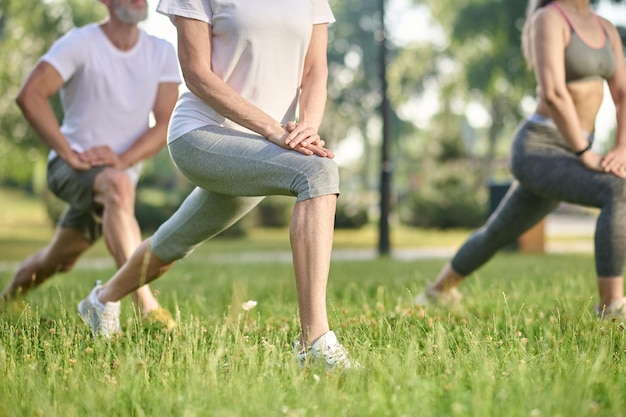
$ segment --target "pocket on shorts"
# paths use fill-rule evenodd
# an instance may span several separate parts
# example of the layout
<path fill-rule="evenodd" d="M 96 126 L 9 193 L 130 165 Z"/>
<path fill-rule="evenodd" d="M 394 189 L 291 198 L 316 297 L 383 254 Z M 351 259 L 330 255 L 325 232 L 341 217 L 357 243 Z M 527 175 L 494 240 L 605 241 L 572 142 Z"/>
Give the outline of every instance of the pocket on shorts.
<path fill-rule="evenodd" d="M 48 187 L 51 192 L 58 197 L 64 185 L 67 181 L 67 175 L 63 175 L 63 161 L 58 157 L 56 157 L 48 163 L 47 174 L 47 178 L 46 178 Z"/>
<path fill-rule="evenodd" d="M 92 203 L 88 195 L 84 185 L 84 179 L 80 177 L 76 171 L 59 158 L 52 161 L 49 165 L 47 177 L 48 188 L 55 196 L 69 204 L 73 207 L 80 210 L 89 210 Z"/>

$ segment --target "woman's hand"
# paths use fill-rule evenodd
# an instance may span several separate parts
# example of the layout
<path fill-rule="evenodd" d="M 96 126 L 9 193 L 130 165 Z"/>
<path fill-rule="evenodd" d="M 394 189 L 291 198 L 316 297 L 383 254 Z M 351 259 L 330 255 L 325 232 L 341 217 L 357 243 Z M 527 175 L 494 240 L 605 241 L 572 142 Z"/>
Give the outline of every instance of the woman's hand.
<path fill-rule="evenodd" d="M 324 147 L 325 143 L 313 128 L 293 122 L 288 122 L 285 127 L 287 133 L 280 138 L 270 137 L 268 139 L 282 147 L 296 151 L 306 155 L 315 155 L 328 158 L 334 158 L 334 154 L 329 150 Z"/>
<path fill-rule="evenodd" d="M 626 148 L 622 147 L 615 147 L 609 152 L 605 155 L 601 162 L 601 165 L 605 172 L 610 172 L 623 178 L 626 176 Z"/>
<path fill-rule="evenodd" d="M 315 129 L 291 121 L 286 124 L 285 128 L 289 133 L 285 139 L 285 144 L 293 149 L 299 144 L 306 148 L 309 145 L 324 146 L 325 142 L 320 137 Z"/>
<path fill-rule="evenodd" d="M 606 169 L 603 164 L 605 158 L 591 151 L 587 151 L 579 157 L 584 166 L 589 169 L 594 171 L 603 172 L 609 173 L 621 178 L 626 178 L 626 170 L 622 169 L 617 169 L 617 166 L 615 166 L 610 169 Z"/>

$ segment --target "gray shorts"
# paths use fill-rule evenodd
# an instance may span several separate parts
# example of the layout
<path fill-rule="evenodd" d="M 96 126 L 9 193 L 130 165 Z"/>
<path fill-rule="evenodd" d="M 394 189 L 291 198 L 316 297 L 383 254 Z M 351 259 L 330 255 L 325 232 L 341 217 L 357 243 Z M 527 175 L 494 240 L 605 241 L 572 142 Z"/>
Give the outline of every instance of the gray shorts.
<path fill-rule="evenodd" d="M 77 171 L 71 168 L 67 163 L 57 156 L 50 160 L 47 167 L 47 183 L 50 190 L 53 194 L 68 204 L 58 223 L 59 227 L 79 229 L 86 239 L 92 243 L 102 236 L 102 226 L 101 222 L 102 208 L 94 203 L 94 183 L 96 176 L 106 168 L 105 166 L 92 168 L 86 171 Z"/>
<path fill-rule="evenodd" d="M 226 229 L 242 217 L 269 195 L 282 195 L 293 196 L 299 201 L 326 195 L 339 195 L 339 180 L 338 167 L 332 159 L 305 155 L 277 146 L 259 135 L 240 132 L 219 126 L 208 126 L 188 133 L 168 144 L 171 157 L 178 168 L 196 187 L 179 208 L 157 231 L 153 237 L 152 249 L 157 256 L 166 261 L 174 261 L 187 255 L 199 244 Z"/>

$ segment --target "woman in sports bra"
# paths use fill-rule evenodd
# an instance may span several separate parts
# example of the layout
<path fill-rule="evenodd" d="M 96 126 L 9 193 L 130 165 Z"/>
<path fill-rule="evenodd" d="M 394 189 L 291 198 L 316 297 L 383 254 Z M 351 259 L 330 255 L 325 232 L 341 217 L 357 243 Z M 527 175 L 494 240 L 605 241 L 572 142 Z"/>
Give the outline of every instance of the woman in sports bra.
<path fill-rule="evenodd" d="M 516 239 L 556 208 L 561 201 L 599 208 L 595 237 L 595 260 L 600 301 L 595 310 L 599 317 L 626 317 L 626 299 L 624 295 L 623 272 L 626 260 L 626 69 L 621 40 L 615 27 L 608 21 L 599 17 L 590 9 L 589 0 L 530 0 L 522 40 L 523 50 L 529 66 L 534 69 L 537 83 L 537 105 L 535 113 L 521 123 L 515 134 L 511 152 L 511 168 L 515 180 L 505 197 L 485 225 L 472 234 L 438 276 L 415 300 L 415 305 L 456 304 L 462 297 L 456 288 L 466 277 L 483 265 L 500 249 Z M 599 155 L 592 148 L 594 125 L 603 97 L 605 80 L 617 109 L 617 128 L 614 148 L 605 155 Z"/>

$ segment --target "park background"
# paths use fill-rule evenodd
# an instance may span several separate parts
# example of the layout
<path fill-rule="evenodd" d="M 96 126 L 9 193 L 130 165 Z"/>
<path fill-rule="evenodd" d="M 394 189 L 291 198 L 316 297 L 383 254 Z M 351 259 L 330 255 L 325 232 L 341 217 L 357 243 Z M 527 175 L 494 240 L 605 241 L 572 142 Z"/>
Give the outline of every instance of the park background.
<path fill-rule="evenodd" d="M 456 1 L 353 1 L 331 2 L 337 21 L 330 26 L 328 108 L 320 133 L 336 154 L 341 171 L 342 189 L 337 219 L 337 228 L 355 228 L 380 223 L 381 187 L 388 186 L 385 201 L 389 207 L 383 214 L 391 229 L 397 226 L 443 229 L 479 227 L 489 213 L 494 187 L 511 181 L 508 165 L 508 150 L 513 131 L 520 120 L 534 110 L 534 80 L 520 53 L 520 34 L 527 2 L 474 0 Z M 4 60 L 0 72 L 0 115 L 0 187 L 21 190 L 41 200 L 53 225 L 63 206 L 45 190 L 46 148 L 24 121 L 14 102 L 17 91 L 36 61 L 60 35 L 72 27 L 102 18 L 105 10 L 90 0 L 0 1 L 0 55 Z M 191 187 L 171 164 L 166 149 L 145 165 L 138 195 L 137 214 L 144 230 L 151 231 L 176 209 Z M 253 226 L 285 227 L 289 218 L 291 199 L 269 198 L 252 214 L 229 232 L 242 235 Z M 596 149 L 601 152 L 611 146 L 615 123 L 614 111 L 607 93 L 596 130 Z M 144 25 L 147 31 L 176 44 L 174 28 L 167 18 L 155 12 L 156 0 L 151 0 L 149 19 Z M 620 1 L 602 0 L 597 12 L 619 25 L 626 24 L 626 9 Z M 383 145 L 389 150 L 385 162 L 389 183 L 381 184 Z M 55 111 L 61 117 L 59 102 L 54 100 Z M 385 26 L 380 25 L 383 10 Z"/>
<path fill-rule="evenodd" d="M 541 416 L 626 415 L 624 368 L 626 349 L 623 323 L 601 322 L 594 317 L 593 244 L 594 211 L 564 205 L 544 223 L 546 253 L 502 252 L 463 286 L 466 298 L 462 311 L 423 311 L 412 308 L 412 298 L 430 281 L 453 251 L 488 216 L 494 189 L 511 181 L 507 159 L 511 135 L 517 123 L 532 111 L 534 82 L 522 59 L 519 41 L 526 1 L 473 0 L 375 1 L 330 1 L 337 20 L 329 29 L 329 101 L 321 135 L 337 153 L 343 181 L 329 289 L 330 323 L 363 370 L 328 374 L 321 368 L 301 370 L 291 360 L 289 345 L 298 330 L 287 228 L 292 199 L 272 197 L 223 236 L 205 244 L 153 286 L 163 305 L 175 312 L 180 327 L 170 335 L 142 327 L 129 304 L 124 304 L 124 336 L 111 342 L 93 340 L 75 312 L 75 306 L 97 279 L 107 279 L 115 269 L 101 243 L 88 253 L 75 270 L 47 284 L 20 303 L 0 311 L 0 416 L 82 416 L 87 415 L 238 416 L 242 415 L 343 416 Z M 24 121 L 13 101 L 20 85 L 41 54 L 66 30 L 104 17 L 104 11 L 94 0 L 0 0 L 0 278 L 6 284 L 21 259 L 48 242 L 62 207 L 45 189 L 46 148 Z M 174 210 L 189 190 L 189 184 L 177 174 L 165 151 L 145 164 L 136 211 L 147 234 Z M 389 105 L 387 124 L 392 171 L 390 201 L 391 257 L 378 256 L 383 126 L 382 108 L 385 96 Z M 597 151 L 610 147 L 615 124 L 610 102 L 605 103 L 597 128 Z M 146 30 L 174 42 L 170 22 L 153 11 L 157 3 L 151 0 Z M 598 13 L 619 25 L 626 25 L 624 3 L 597 1 Z M 384 42 L 386 95 L 382 94 L 381 59 Z M 259 302 L 252 312 L 240 307 L 249 298 Z M 381 6 L 385 6 L 385 31 L 380 24 Z"/>

